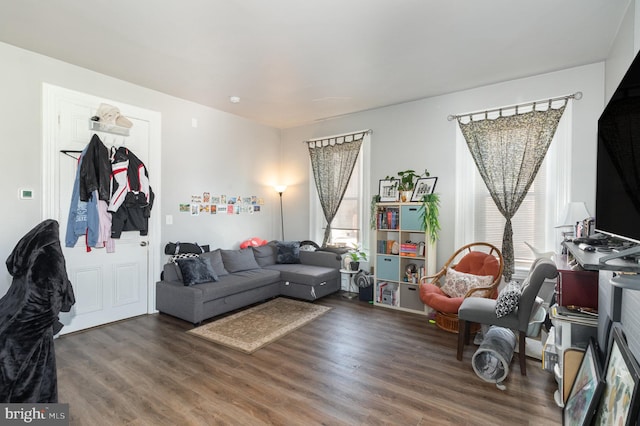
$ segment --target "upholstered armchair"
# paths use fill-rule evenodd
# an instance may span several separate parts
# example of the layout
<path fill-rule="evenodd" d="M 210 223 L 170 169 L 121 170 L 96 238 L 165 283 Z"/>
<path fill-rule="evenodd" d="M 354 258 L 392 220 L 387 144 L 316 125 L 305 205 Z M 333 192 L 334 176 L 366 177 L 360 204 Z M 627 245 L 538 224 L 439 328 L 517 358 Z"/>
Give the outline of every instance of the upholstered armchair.
<path fill-rule="evenodd" d="M 495 298 L 497 294 L 497 289 L 501 281 L 504 264 L 502 255 L 499 249 L 491 244 L 483 242 L 478 242 L 464 245 L 452 255 L 437 274 L 421 278 L 419 292 L 422 302 L 436 311 L 435 320 L 438 327 L 446 331 L 458 333 L 458 310 L 464 299 L 468 297 L 476 297 Z"/>

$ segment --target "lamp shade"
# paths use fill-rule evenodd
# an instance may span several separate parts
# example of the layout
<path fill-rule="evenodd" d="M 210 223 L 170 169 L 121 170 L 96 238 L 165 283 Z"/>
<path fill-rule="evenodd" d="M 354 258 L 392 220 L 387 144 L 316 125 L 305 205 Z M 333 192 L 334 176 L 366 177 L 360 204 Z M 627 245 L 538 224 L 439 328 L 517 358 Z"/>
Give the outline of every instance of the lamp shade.
<path fill-rule="evenodd" d="M 587 218 L 592 217 L 588 211 L 584 202 L 569 202 L 564 208 L 561 215 L 556 228 L 564 227 L 568 227 L 575 226 L 577 222 L 579 222 Z"/>
<path fill-rule="evenodd" d="M 274 185 L 274 189 L 279 193 L 283 193 L 286 190 L 287 186 L 285 185 Z"/>

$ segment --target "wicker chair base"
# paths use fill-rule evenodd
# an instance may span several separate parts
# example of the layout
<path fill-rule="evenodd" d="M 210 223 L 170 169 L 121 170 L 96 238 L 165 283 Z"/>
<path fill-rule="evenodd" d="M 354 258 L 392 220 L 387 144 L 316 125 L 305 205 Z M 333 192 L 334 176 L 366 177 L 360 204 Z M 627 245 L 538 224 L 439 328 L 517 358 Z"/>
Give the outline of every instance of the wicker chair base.
<path fill-rule="evenodd" d="M 435 318 L 436 324 L 439 328 L 448 332 L 454 333 L 458 333 L 459 327 L 459 320 L 457 314 L 446 313 L 437 311 Z M 481 329 L 481 325 L 477 323 L 470 323 L 470 334 L 475 334 Z"/>

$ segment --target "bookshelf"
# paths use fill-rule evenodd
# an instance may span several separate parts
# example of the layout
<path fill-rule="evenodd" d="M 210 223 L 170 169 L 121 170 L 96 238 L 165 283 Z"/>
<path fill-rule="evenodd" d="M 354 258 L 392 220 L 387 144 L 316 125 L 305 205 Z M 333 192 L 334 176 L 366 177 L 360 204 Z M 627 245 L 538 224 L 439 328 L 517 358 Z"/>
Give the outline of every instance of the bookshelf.
<path fill-rule="evenodd" d="M 436 253 L 435 244 L 430 243 L 428 234 L 422 229 L 420 214 L 421 203 L 377 203 L 376 208 L 374 305 L 426 315 L 430 311 L 419 298 L 419 280 L 422 276 L 436 274 Z"/>

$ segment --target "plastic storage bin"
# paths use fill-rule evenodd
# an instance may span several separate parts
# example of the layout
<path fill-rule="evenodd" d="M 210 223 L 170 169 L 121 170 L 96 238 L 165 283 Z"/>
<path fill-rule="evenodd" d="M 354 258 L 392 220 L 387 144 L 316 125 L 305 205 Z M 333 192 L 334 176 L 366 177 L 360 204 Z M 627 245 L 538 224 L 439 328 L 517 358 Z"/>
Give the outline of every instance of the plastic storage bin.
<path fill-rule="evenodd" d="M 546 309 L 544 307 L 540 307 L 537 311 L 535 315 L 531 320 L 528 325 L 526 336 L 530 337 L 538 337 L 542 323 L 544 323 L 547 313 Z"/>

